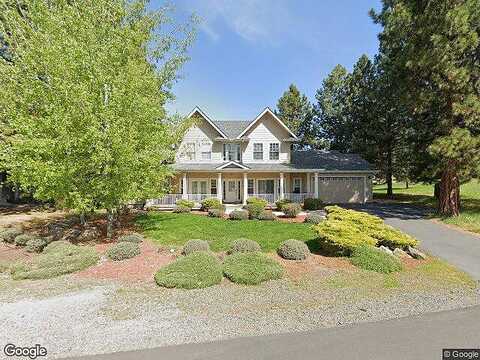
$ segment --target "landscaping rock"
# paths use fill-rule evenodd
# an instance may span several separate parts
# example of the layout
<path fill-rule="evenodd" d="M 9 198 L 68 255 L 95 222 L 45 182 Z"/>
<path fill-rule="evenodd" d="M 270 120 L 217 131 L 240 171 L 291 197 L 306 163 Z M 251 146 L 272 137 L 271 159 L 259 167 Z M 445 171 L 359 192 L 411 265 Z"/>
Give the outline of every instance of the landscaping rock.
<path fill-rule="evenodd" d="M 61 223 L 50 223 L 52 224 L 48 224 L 47 229 L 48 227 L 48 234 L 54 238 L 54 240 L 58 240 L 62 238 L 64 235 L 66 228 L 68 228 L 69 227 L 65 224 Z"/>
<path fill-rule="evenodd" d="M 406 252 L 403 250 L 399 248 L 395 248 L 393 252 L 393 255 L 400 258 L 410 258 L 410 255 Z"/>
<path fill-rule="evenodd" d="M 95 227 L 91 227 L 84 229 L 78 237 L 77 241 L 83 242 L 92 241 L 97 239 L 101 236 L 101 232 Z"/>
<path fill-rule="evenodd" d="M 427 258 L 427 256 L 423 253 L 417 249 L 410 246 L 408 246 L 407 251 L 408 254 L 414 258 L 417 259 L 423 260 Z"/>
<path fill-rule="evenodd" d="M 82 231 L 78 229 L 71 229 L 67 231 L 62 238 L 62 240 L 73 242 L 76 242 L 82 233 Z"/>
<path fill-rule="evenodd" d="M 379 251 L 380 250 L 390 255 L 393 255 L 393 251 L 387 247 L 382 245 L 382 246 L 379 247 Z"/>

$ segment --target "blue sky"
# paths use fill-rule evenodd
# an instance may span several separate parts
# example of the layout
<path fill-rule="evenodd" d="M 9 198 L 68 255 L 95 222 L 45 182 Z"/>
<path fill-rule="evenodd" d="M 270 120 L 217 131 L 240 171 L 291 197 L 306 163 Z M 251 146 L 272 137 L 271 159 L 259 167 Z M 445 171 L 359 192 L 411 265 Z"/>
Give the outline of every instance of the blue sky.
<path fill-rule="evenodd" d="M 380 29 L 368 16 L 369 8 L 380 8 L 380 0 L 196 0 L 178 0 L 173 2 L 176 9 L 174 15 L 177 20 L 183 21 L 194 12 L 203 20 L 199 26 L 197 39 L 190 51 L 191 59 L 182 70 L 183 78 L 173 89 L 177 99 L 168 106 L 169 111 L 186 115 L 196 104 L 216 120 L 234 119 L 238 120 L 253 119 L 266 105 L 274 109 L 278 99 L 292 82 L 313 101 L 315 93 L 324 78 L 336 64 L 341 64 L 350 69 L 357 59 L 364 53 L 371 57 L 376 53 L 378 45 L 377 35 Z M 152 7 L 160 7 L 165 3 L 159 0 L 152 0 Z"/>

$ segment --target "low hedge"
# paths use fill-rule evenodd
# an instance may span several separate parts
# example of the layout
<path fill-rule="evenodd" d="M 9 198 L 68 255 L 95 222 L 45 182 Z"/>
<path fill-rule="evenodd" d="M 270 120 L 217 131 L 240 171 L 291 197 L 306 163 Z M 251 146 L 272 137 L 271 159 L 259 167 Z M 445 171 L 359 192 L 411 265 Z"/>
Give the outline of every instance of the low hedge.
<path fill-rule="evenodd" d="M 316 198 L 306 198 L 305 200 L 304 198 L 303 208 L 306 210 L 317 210 L 322 209 L 324 205 L 322 201 L 320 199 Z"/>
<path fill-rule="evenodd" d="M 123 242 L 140 243 L 143 241 L 143 237 L 141 234 L 135 233 L 131 233 L 119 237 L 118 240 L 118 242 Z"/>
<path fill-rule="evenodd" d="M 208 210 L 208 216 L 211 217 L 219 218 L 223 218 L 224 214 L 225 214 L 223 209 L 213 208 L 212 208 Z"/>
<path fill-rule="evenodd" d="M 258 215 L 257 219 L 259 220 L 268 221 L 272 221 L 276 219 L 276 217 L 271 210 L 264 210 Z"/>
<path fill-rule="evenodd" d="M 141 252 L 138 243 L 128 242 L 120 242 L 115 244 L 108 249 L 106 253 L 107 257 L 115 261 L 119 261 L 132 258 L 140 254 Z"/>
<path fill-rule="evenodd" d="M 277 200 L 275 204 L 276 204 L 276 207 L 278 211 L 282 211 L 282 209 L 285 204 L 292 203 L 292 200 L 286 199 L 279 199 L 281 200 Z"/>
<path fill-rule="evenodd" d="M 213 254 L 205 252 L 195 252 L 180 258 L 174 262 L 160 269 L 154 276 L 156 283 L 160 286 L 171 288 L 182 288 L 186 289 L 203 288 L 218 284 L 222 281 L 223 276 L 221 264 Z"/>
<path fill-rule="evenodd" d="M 249 216 L 249 214 L 247 211 L 243 210 L 233 210 L 229 215 L 229 219 L 232 220 L 248 220 Z"/>
<path fill-rule="evenodd" d="M 403 268 L 402 264 L 400 260 L 394 256 L 386 253 L 378 249 L 378 248 L 366 245 L 362 245 L 355 248 L 352 253 L 350 260 L 352 264 L 363 269 L 377 272 L 382 273 L 389 273 L 399 271 Z"/>
<path fill-rule="evenodd" d="M 377 246 L 383 245 L 394 248 L 397 247 L 416 246 L 419 242 L 412 237 L 402 232 L 387 225 L 378 217 L 365 213 L 352 210 L 348 210 L 337 206 L 329 206 L 325 208 L 328 218 L 319 224 L 314 226 L 314 230 L 317 232 L 321 247 L 334 255 L 350 255 L 355 248 L 362 245 Z"/>
<path fill-rule="evenodd" d="M 246 201 L 247 205 L 252 204 L 258 204 L 262 206 L 263 206 L 264 209 L 268 204 L 268 202 L 264 199 L 263 199 L 256 197 L 248 197 Z"/>
<path fill-rule="evenodd" d="M 244 208 L 248 213 L 250 219 L 258 219 L 259 215 L 263 212 L 265 207 L 263 204 L 259 203 L 250 203 L 252 204 L 247 204 Z"/>
<path fill-rule="evenodd" d="M 217 198 L 208 198 L 201 201 L 201 209 L 204 211 L 209 211 L 209 210 L 214 208 L 218 209 L 222 207 L 221 201 Z"/>
<path fill-rule="evenodd" d="M 304 260 L 310 255 L 310 251 L 308 247 L 304 242 L 295 239 L 291 239 L 283 242 L 280 246 L 277 251 L 280 256 L 285 259 L 292 260 Z"/>
<path fill-rule="evenodd" d="M 268 280 L 279 279 L 283 276 L 283 267 L 277 262 L 263 253 L 257 252 L 251 252 L 249 253 L 238 253 L 228 256 L 225 260 L 223 266 L 223 271 L 226 277 L 235 283 L 250 285 L 255 285 Z"/>
<path fill-rule="evenodd" d="M 316 224 L 318 224 L 322 222 L 324 219 L 324 218 L 322 215 L 313 213 L 308 213 L 304 220 L 305 223 Z"/>
<path fill-rule="evenodd" d="M 181 254 L 188 255 L 194 252 L 203 251 L 209 251 L 210 249 L 209 244 L 207 241 L 198 239 L 194 239 L 187 241 L 183 247 L 182 252 L 183 253 Z"/>
<path fill-rule="evenodd" d="M 190 213 L 192 209 L 193 208 L 181 205 L 177 205 L 175 209 L 172 211 L 175 213 Z"/>
<path fill-rule="evenodd" d="M 28 240 L 26 243 L 25 249 L 27 252 L 31 252 L 40 253 L 47 246 L 47 242 L 45 239 L 41 238 L 35 238 Z"/>
<path fill-rule="evenodd" d="M 0 240 L 7 243 L 14 243 L 15 238 L 23 233 L 19 230 L 15 228 L 7 228 L 0 232 Z"/>
<path fill-rule="evenodd" d="M 282 210 L 286 217 L 290 218 L 294 218 L 300 213 L 301 209 L 301 205 L 297 203 L 289 203 L 282 206 Z"/>
<path fill-rule="evenodd" d="M 233 241 L 232 245 L 228 251 L 229 254 L 237 253 L 242 252 L 240 253 L 251 252 L 257 252 L 261 251 L 261 248 L 259 244 L 255 241 L 249 239 L 241 238 Z"/>
<path fill-rule="evenodd" d="M 193 208 L 195 204 L 194 201 L 192 201 L 184 199 L 179 199 L 176 201 L 176 205 L 179 206 L 188 208 L 192 209 Z"/>
<path fill-rule="evenodd" d="M 14 240 L 15 245 L 20 246 L 24 246 L 28 243 L 27 242 L 36 238 L 35 236 L 28 234 L 22 234 L 17 236 L 16 236 Z"/>

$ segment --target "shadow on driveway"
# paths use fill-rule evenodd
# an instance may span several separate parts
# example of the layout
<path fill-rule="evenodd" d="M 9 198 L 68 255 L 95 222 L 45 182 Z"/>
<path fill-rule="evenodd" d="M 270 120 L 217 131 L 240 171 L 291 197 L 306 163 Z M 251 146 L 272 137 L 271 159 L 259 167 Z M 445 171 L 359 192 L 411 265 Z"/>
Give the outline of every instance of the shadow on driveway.
<path fill-rule="evenodd" d="M 404 220 L 414 220 L 423 219 L 427 217 L 432 213 L 431 209 L 421 207 L 409 204 L 401 204 L 377 202 L 370 202 L 372 203 L 360 204 L 349 204 L 341 205 L 342 207 L 349 208 L 355 210 L 368 212 L 369 213 L 380 217 L 384 219 L 393 218 Z"/>

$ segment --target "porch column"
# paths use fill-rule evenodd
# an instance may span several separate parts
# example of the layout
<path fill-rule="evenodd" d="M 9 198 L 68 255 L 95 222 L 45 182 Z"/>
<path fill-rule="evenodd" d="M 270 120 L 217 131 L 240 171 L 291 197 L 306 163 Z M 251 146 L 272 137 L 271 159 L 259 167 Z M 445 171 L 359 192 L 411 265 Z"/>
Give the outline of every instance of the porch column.
<path fill-rule="evenodd" d="M 222 174 L 220 173 L 218 173 L 217 178 L 217 197 L 221 203 L 223 199 L 222 178 Z"/>
<path fill-rule="evenodd" d="M 307 179 L 306 180 L 306 187 L 307 185 L 306 193 L 311 193 L 311 177 L 310 173 L 307 172 L 306 175 Z"/>
<path fill-rule="evenodd" d="M 182 182 L 183 191 L 182 192 L 182 197 L 183 199 L 187 199 L 187 193 L 188 195 L 187 187 L 188 183 L 187 182 L 187 174 L 185 173 L 183 173 Z"/>
<path fill-rule="evenodd" d="M 283 199 L 284 197 L 284 174 L 282 173 L 280 173 L 280 199 Z"/>
<path fill-rule="evenodd" d="M 314 190 L 315 198 L 319 198 L 319 193 L 318 184 L 319 186 L 318 179 L 319 181 L 318 176 L 318 172 L 315 172 L 314 177 Z"/>
<path fill-rule="evenodd" d="M 248 182 L 247 173 L 244 173 L 243 176 L 243 197 L 242 202 L 245 206 L 248 195 Z"/>

